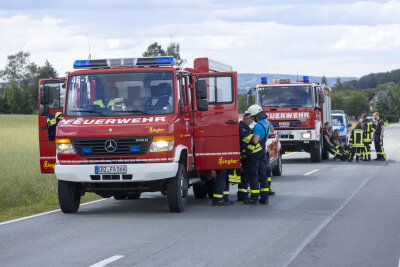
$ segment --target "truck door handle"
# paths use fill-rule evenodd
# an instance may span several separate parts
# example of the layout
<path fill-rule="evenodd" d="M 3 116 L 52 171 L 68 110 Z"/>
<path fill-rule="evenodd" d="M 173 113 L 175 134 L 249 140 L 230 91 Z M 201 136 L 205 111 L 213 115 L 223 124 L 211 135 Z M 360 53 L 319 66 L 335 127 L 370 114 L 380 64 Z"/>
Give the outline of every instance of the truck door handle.
<path fill-rule="evenodd" d="M 225 124 L 231 125 L 238 124 L 238 122 L 237 121 L 229 120 L 230 121 L 226 121 Z"/>

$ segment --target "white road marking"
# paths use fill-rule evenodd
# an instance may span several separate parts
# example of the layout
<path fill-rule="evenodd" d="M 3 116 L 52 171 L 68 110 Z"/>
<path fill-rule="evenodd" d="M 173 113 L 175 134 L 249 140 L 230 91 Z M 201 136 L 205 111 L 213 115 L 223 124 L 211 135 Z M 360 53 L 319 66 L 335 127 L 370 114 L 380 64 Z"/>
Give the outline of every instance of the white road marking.
<path fill-rule="evenodd" d="M 89 267 L 101 267 L 105 266 L 110 263 L 118 260 L 122 258 L 124 258 L 124 256 L 122 255 L 117 255 L 113 256 L 109 258 L 94 264 Z"/>
<path fill-rule="evenodd" d="M 60 209 L 56 209 L 58 210 L 54 210 L 37 214 L 32 215 L 16 219 L 3 222 L 0 223 L 0 226 L 16 222 L 20 221 L 37 217 L 53 213 L 61 211 Z M 100 199 L 98 200 L 97 200 L 81 204 L 80 206 L 82 206 L 95 203 L 98 202 L 106 200 L 107 199 Z"/>
<path fill-rule="evenodd" d="M 318 169 L 314 169 L 316 170 L 313 170 L 304 174 L 306 176 L 316 172 L 320 170 Z"/>

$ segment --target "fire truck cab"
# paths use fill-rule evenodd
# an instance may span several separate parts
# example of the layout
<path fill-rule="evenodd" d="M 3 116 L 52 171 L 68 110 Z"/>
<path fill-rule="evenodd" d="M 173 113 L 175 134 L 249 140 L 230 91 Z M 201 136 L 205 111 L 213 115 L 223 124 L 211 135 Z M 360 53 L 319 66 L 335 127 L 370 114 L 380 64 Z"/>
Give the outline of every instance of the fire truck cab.
<path fill-rule="evenodd" d="M 292 82 L 287 79 L 272 82 L 268 82 L 266 77 L 261 77 L 261 83 L 256 86 L 256 103 L 260 105 L 268 116 L 268 119 L 279 133 L 283 151 L 285 152 L 304 151 L 310 153 L 310 158 L 312 162 L 320 162 L 322 158 L 327 158 L 327 152 L 323 150 L 322 143 L 322 130 L 324 123 L 331 121 L 331 90 L 328 86 L 317 83 L 310 82 L 308 76 L 304 76 L 302 81 Z"/>
<path fill-rule="evenodd" d="M 78 60 L 73 64 L 76 71 L 69 73 L 65 79 L 49 80 L 40 80 L 39 95 L 39 121 L 40 161 L 42 172 L 55 172 L 58 182 L 58 194 L 61 210 L 66 213 L 76 212 L 79 208 L 81 196 L 88 192 L 93 192 L 103 197 L 113 197 L 117 199 L 139 199 L 142 192 L 159 192 L 166 194 L 171 212 L 180 212 L 184 210 L 190 186 L 209 174 L 211 170 L 240 168 L 240 153 L 238 133 L 237 73 L 232 71 L 232 67 L 207 58 L 195 58 L 193 68 L 182 69 L 174 66 L 176 60 L 172 57 L 153 57 L 151 58 L 129 58 L 94 60 Z M 57 125 L 55 141 L 50 141 L 47 137 L 46 114 L 63 111 L 63 118 Z M 57 107 L 52 104 L 58 101 Z"/>

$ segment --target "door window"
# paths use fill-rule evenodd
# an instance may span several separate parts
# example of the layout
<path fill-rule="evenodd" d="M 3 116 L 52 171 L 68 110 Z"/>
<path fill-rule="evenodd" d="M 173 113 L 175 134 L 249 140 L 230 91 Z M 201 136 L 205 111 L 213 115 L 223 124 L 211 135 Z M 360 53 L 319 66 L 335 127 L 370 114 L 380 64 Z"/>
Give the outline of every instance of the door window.
<path fill-rule="evenodd" d="M 233 101 L 233 80 L 231 76 L 222 76 L 214 77 L 210 76 L 212 77 L 202 77 L 198 78 L 201 80 L 205 80 L 207 85 L 207 89 L 208 97 L 207 99 L 210 105 L 217 104 L 223 104 L 232 103 Z"/>
<path fill-rule="evenodd" d="M 58 82 L 56 83 L 47 83 L 45 84 L 49 86 L 49 108 L 52 109 L 62 109 L 64 104 L 65 90 L 62 86 L 63 84 Z"/>

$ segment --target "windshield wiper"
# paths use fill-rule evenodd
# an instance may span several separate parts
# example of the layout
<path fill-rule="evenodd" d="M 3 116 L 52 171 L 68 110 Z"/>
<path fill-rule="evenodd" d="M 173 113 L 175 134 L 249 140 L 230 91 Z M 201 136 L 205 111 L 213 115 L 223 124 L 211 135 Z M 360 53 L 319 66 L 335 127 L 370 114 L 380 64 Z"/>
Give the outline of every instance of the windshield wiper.
<path fill-rule="evenodd" d="M 94 113 L 105 116 L 107 116 L 107 115 L 101 112 L 102 111 L 92 110 L 69 110 L 72 112 L 81 112 Z"/>
<path fill-rule="evenodd" d="M 144 111 L 140 110 L 122 110 L 120 111 L 114 111 L 114 113 L 134 113 L 144 115 L 150 115 L 150 114 Z"/>
<path fill-rule="evenodd" d="M 263 107 L 281 107 L 278 105 L 266 105 Z"/>

